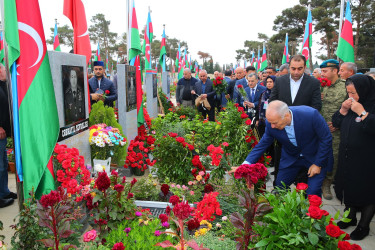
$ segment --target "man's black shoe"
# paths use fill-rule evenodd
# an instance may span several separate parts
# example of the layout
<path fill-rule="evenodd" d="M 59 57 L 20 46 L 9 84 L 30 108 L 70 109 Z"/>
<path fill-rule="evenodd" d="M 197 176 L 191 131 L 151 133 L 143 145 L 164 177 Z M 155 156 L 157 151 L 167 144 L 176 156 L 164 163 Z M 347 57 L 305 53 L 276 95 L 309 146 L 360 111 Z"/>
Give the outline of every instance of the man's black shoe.
<path fill-rule="evenodd" d="M 365 237 L 369 235 L 369 228 L 361 227 L 363 226 L 358 225 L 356 228 L 350 235 L 351 240 L 361 240 L 365 238 Z"/>
<path fill-rule="evenodd" d="M 2 198 L 4 199 L 17 199 L 18 197 L 16 193 L 11 192 L 6 196 Z"/>
<path fill-rule="evenodd" d="M 341 221 L 337 222 L 337 227 L 338 225 L 340 229 L 345 229 L 349 227 L 350 226 L 356 226 L 357 224 L 357 219 L 355 218 L 353 219 L 349 222 L 345 222 Z"/>
<path fill-rule="evenodd" d="M 14 201 L 14 199 L 10 199 L 12 198 L 8 199 L 0 199 L 0 208 L 2 208 L 12 205 Z"/>

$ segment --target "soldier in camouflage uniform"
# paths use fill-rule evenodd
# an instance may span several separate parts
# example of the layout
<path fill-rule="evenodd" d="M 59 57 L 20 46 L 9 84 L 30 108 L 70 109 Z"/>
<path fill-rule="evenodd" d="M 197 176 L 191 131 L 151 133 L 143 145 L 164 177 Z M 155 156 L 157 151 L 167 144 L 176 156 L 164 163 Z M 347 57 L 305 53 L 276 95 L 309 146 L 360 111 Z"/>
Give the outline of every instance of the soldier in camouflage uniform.
<path fill-rule="evenodd" d="M 345 85 L 345 81 L 338 77 L 339 67 L 339 61 L 331 59 L 325 61 L 320 65 L 321 71 L 321 77 L 326 78 L 332 82 L 330 86 L 323 87 L 322 96 L 322 105 L 321 114 L 326 121 L 329 127 L 332 134 L 333 160 L 331 157 L 331 166 L 333 161 L 333 167 L 332 172 L 328 172 L 322 186 L 323 196 L 326 199 L 330 200 L 333 198 L 330 189 L 333 179 L 337 169 L 338 161 L 338 156 L 340 137 L 340 133 L 339 129 L 332 126 L 332 116 L 336 111 L 340 109 L 342 103 L 345 99 L 347 95 Z"/>

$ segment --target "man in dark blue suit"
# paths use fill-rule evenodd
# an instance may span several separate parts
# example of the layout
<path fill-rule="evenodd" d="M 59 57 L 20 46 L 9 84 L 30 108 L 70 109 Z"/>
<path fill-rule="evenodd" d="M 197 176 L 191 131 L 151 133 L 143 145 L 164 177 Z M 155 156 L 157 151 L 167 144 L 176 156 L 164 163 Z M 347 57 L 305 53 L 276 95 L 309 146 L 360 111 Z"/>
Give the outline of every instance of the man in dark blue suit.
<path fill-rule="evenodd" d="M 246 77 L 248 87 L 243 86 L 246 92 L 248 101 L 245 101 L 243 97 L 239 97 L 239 104 L 244 107 L 246 112 L 246 109 L 251 109 L 255 112 L 249 112 L 248 115 L 251 120 L 254 117 L 256 109 L 258 108 L 258 105 L 261 94 L 266 90 L 266 87 L 257 84 L 258 82 L 258 78 L 256 74 L 252 73 L 247 76 Z"/>
<path fill-rule="evenodd" d="M 194 88 L 191 92 L 192 95 L 194 95 L 194 102 L 198 95 L 202 100 L 206 99 L 210 105 L 211 107 L 210 109 L 206 108 L 204 108 L 200 105 L 199 107 L 198 105 L 198 110 L 199 112 L 200 110 L 205 120 L 208 115 L 209 121 L 215 121 L 215 113 L 214 98 L 216 94 L 216 92 L 213 88 L 213 84 L 211 80 L 207 78 L 207 74 L 206 70 L 202 70 L 199 72 L 199 76 L 200 80 L 196 82 Z"/>
<path fill-rule="evenodd" d="M 113 107 L 113 102 L 118 99 L 117 98 L 117 91 L 115 87 L 113 82 L 103 76 L 104 72 L 104 62 L 100 61 L 95 61 L 93 65 L 94 67 L 94 74 L 96 75 L 89 80 L 90 92 L 90 98 L 91 104 L 95 103 L 100 100 L 102 100 L 103 101 L 105 105 Z M 107 91 L 105 90 L 109 90 L 109 94 L 106 94 L 105 99 L 103 95 Z"/>
<path fill-rule="evenodd" d="M 265 133 L 259 143 L 248 155 L 244 164 L 256 163 L 258 160 L 275 139 L 279 140 L 283 144 L 280 163 L 276 183 L 276 187 L 283 187 L 282 181 L 288 187 L 295 179 L 299 171 L 304 168 L 308 170 L 308 185 L 307 194 L 312 194 L 321 195 L 321 187 L 327 171 L 331 171 L 328 165 L 328 158 L 332 151 L 332 137 L 326 122 L 316 109 L 306 106 L 296 106 L 288 107 L 286 103 L 279 101 L 272 101 L 266 111 L 266 128 Z"/>

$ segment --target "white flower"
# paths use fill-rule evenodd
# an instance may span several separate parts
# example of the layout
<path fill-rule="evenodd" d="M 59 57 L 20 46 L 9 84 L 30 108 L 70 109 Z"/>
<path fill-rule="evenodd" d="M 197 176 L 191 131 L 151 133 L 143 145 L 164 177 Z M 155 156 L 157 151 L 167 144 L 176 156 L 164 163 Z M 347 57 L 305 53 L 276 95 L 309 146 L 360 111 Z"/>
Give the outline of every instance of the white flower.
<path fill-rule="evenodd" d="M 94 167 L 94 170 L 97 172 L 101 172 L 105 171 L 105 166 L 100 164 L 96 164 Z"/>
<path fill-rule="evenodd" d="M 216 226 L 216 227 L 221 228 L 221 224 L 217 223 Z"/>
<path fill-rule="evenodd" d="M 226 221 L 228 219 L 227 216 L 223 216 L 222 219 L 222 221 Z"/>

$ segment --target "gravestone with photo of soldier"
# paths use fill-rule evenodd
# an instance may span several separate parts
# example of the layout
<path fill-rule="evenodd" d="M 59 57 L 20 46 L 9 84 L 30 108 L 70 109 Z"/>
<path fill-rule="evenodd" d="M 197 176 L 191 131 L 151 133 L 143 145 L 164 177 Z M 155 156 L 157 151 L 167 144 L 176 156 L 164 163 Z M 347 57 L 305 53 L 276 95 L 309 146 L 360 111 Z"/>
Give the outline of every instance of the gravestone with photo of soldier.
<path fill-rule="evenodd" d="M 170 94 L 170 87 L 171 81 L 170 72 L 167 71 L 162 73 L 162 90 L 166 95 L 169 99 L 171 95 Z"/>
<path fill-rule="evenodd" d="M 60 128 L 58 143 L 67 145 L 69 147 L 73 147 L 78 149 L 80 153 L 84 157 L 86 165 L 91 163 L 91 154 L 89 142 L 89 113 L 88 108 L 89 102 L 87 76 L 86 56 L 78 55 L 68 53 L 49 51 L 48 53 L 53 81 L 56 101 L 58 112 Z"/>
<path fill-rule="evenodd" d="M 146 70 L 146 75 L 145 79 L 147 103 L 147 110 L 151 118 L 154 118 L 158 116 L 157 101 L 158 103 L 157 96 L 157 74 L 156 70 L 148 70 L 150 69 Z"/>

